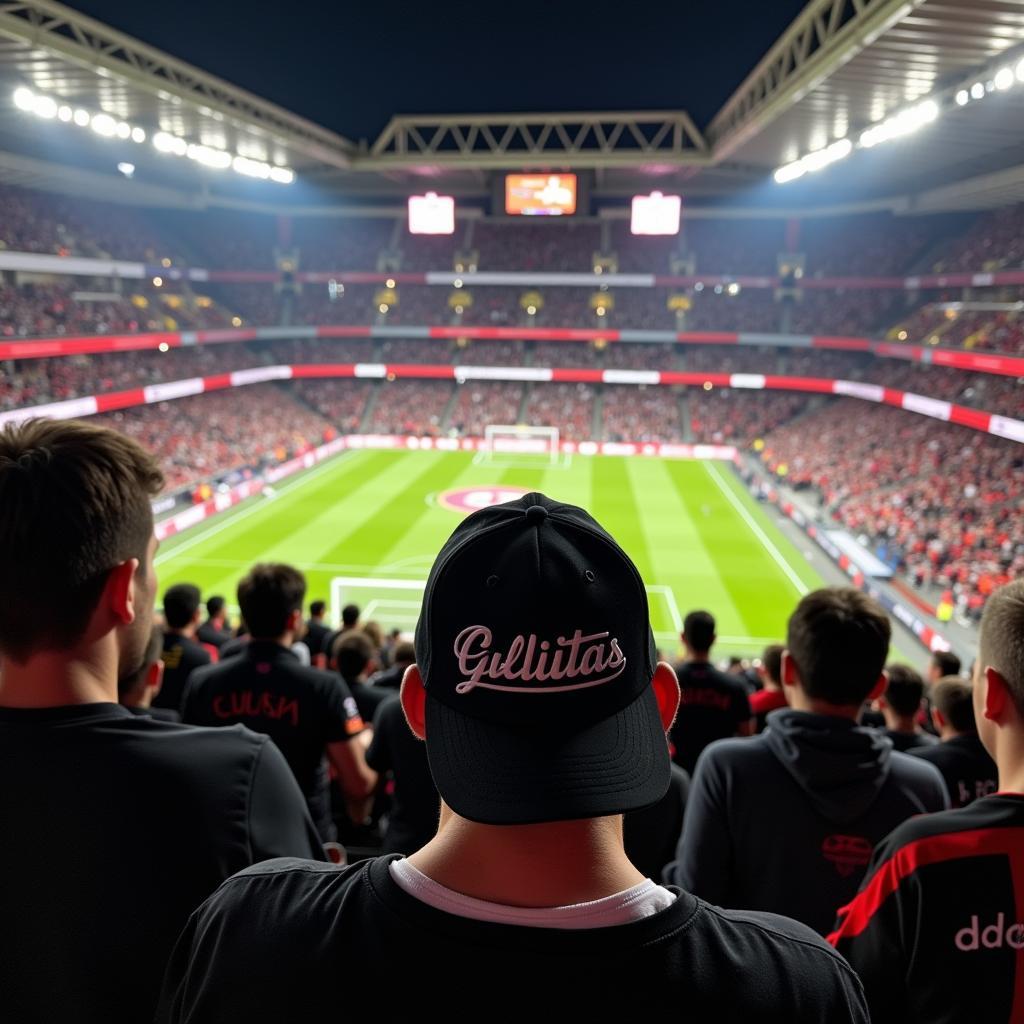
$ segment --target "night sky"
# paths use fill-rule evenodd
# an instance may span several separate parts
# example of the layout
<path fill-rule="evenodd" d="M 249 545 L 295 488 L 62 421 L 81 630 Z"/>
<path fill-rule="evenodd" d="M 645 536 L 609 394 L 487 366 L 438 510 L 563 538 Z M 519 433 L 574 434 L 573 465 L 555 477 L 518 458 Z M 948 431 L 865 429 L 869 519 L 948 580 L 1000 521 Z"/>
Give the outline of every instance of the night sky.
<path fill-rule="evenodd" d="M 536 0 L 528 4 L 448 0 L 411 4 L 390 0 L 343 0 L 282 4 L 240 3 L 236 0 L 185 0 L 168 6 L 136 0 L 71 0 L 70 6 L 352 139 L 375 138 L 392 114 L 409 114 L 686 109 L 703 128 L 807 0 L 722 0 L 678 3 Z M 511 12 L 536 10 L 535 17 Z"/>

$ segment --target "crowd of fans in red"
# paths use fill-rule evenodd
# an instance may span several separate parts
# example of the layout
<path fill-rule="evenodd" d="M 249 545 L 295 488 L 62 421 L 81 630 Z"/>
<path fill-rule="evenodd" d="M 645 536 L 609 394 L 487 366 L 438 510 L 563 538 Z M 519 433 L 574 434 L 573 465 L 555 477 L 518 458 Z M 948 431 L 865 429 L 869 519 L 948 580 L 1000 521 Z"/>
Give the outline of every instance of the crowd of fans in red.
<path fill-rule="evenodd" d="M 975 609 L 988 591 L 1020 567 L 1024 537 L 1011 512 L 1022 496 L 1021 462 L 1015 444 L 891 409 L 822 400 L 797 393 L 557 383 L 323 380 L 195 397 L 118 413 L 109 419 L 159 452 L 174 490 L 259 467 L 303 451 L 339 431 L 479 436 L 488 423 L 523 421 L 558 426 L 564 439 L 723 442 L 745 447 L 761 437 L 771 467 L 785 466 L 790 483 L 816 491 L 827 511 L 863 537 L 918 584 L 952 588 L 964 609 Z M 635 239 L 624 221 L 547 223 L 468 221 L 455 237 L 415 238 L 389 219 L 281 220 L 225 211 L 158 213 L 69 200 L 4 186 L 0 249 L 143 260 L 153 265 L 267 270 L 284 254 L 300 268 L 391 272 L 448 269 L 578 271 L 600 264 L 605 271 L 775 276 L 781 252 L 802 252 L 805 278 L 1012 267 L 1021 264 L 1024 207 L 979 217 L 895 218 L 886 215 L 807 221 L 796 232 L 786 223 L 689 220 L 680 239 Z M 132 282 L 7 275 L 0 287 L 0 336 L 21 337 L 286 324 L 334 324 L 550 326 L 862 334 L 889 328 L 892 339 L 1006 352 L 1024 352 L 1024 322 L 1010 305 L 1020 294 L 1001 291 L 989 310 L 931 302 L 908 314 L 903 290 L 805 289 L 795 298 L 713 282 L 690 289 L 653 288 L 360 285 L 305 285 L 293 295 L 259 284 L 204 285 L 202 291 L 169 272 Z M 1010 416 L 1024 416 L 1024 391 L 1016 379 L 819 349 L 708 345 L 396 340 L 293 340 L 10 362 L 0 374 L 0 411 L 268 364 L 369 362 L 782 374 L 871 382 Z"/>

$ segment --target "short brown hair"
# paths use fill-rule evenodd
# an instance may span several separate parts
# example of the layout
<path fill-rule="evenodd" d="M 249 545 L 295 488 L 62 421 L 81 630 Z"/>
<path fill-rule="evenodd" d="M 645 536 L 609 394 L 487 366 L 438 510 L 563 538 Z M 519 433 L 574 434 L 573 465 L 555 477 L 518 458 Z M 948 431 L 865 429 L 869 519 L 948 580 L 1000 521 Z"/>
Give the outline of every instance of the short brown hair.
<path fill-rule="evenodd" d="M 925 690 L 924 679 L 911 666 L 895 663 L 886 667 L 887 683 L 885 694 L 886 701 L 897 715 L 908 716 L 915 715 L 920 709 Z"/>
<path fill-rule="evenodd" d="M 332 651 L 340 675 L 347 679 L 356 679 L 377 655 L 377 649 L 369 636 L 361 630 L 351 630 L 338 636 Z"/>
<path fill-rule="evenodd" d="M 1005 679 L 1009 690 L 1019 710 L 1024 714 L 1024 580 L 1018 580 L 999 588 L 990 595 L 986 603 L 981 620 L 979 642 L 979 659 L 981 671 L 991 666 Z"/>
<path fill-rule="evenodd" d="M 296 611 L 302 611 L 306 592 L 306 580 L 301 572 L 290 565 L 279 563 L 256 564 L 238 584 L 237 595 L 242 617 L 253 639 L 276 639 L 285 632 L 289 617 Z"/>
<path fill-rule="evenodd" d="M 885 611 L 878 602 L 856 589 L 849 587 L 830 587 L 809 593 L 800 602 L 788 622 L 787 649 L 797 667 L 804 692 L 810 697 L 824 700 L 839 706 L 857 706 L 867 698 L 879 679 L 887 656 L 891 637 L 891 626 Z"/>
<path fill-rule="evenodd" d="M 770 680 L 776 684 L 780 684 L 782 680 L 782 672 L 781 667 L 782 655 L 785 649 L 783 645 L 774 644 L 766 647 L 762 654 L 762 662 L 765 673 Z"/>
<path fill-rule="evenodd" d="M 945 719 L 957 733 L 977 733 L 977 726 L 973 703 L 973 686 L 958 676 L 946 676 L 937 681 L 932 692 L 932 702 L 934 707 Z"/>
<path fill-rule="evenodd" d="M 92 616 L 111 569 L 127 559 L 138 558 L 143 566 L 154 527 L 150 499 L 162 489 L 165 480 L 156 460 L 135 441 L 112 430 L 79 421 L 32 419 L 0 429 L 0 653 L 20 663 L 41 649 L 66 650 L 80 638 Z"/>

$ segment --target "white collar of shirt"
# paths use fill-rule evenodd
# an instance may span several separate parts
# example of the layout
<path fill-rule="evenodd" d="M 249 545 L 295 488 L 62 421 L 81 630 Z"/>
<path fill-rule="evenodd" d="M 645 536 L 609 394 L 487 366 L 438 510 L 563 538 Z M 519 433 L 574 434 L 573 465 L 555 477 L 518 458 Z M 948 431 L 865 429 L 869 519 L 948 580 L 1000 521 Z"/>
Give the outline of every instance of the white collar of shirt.
<path fill-rule="evenodd" d="M 533 908 L 504 905 L 471 897 L 452 890 L 435 881 L 410 864 L 406 858 L 399 858 L 389 864 L 390 876 L 406 893 L 442 911 L 459 916 L 511 925 L 568 929 L 585 929 L 625 924 L 659 913 L 675 901 L 676 894 L 648 879 L 631 888 L 597 900 L 564 906 Z"/>

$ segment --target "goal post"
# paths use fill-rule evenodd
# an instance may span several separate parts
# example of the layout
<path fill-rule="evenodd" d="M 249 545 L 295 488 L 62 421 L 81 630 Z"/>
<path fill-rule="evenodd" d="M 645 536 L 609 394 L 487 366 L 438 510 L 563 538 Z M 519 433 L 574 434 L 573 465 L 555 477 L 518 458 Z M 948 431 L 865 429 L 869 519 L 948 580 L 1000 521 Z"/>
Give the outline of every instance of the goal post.
<path fill-rule="evenodd" d="M 483 455 L 487 462 L 506 456 L 539 456 L 552 465 L 558 464 L 561 454 L 559 428 L 552 426 L 545 426 L 489 424 L 485 426 Z"/>

